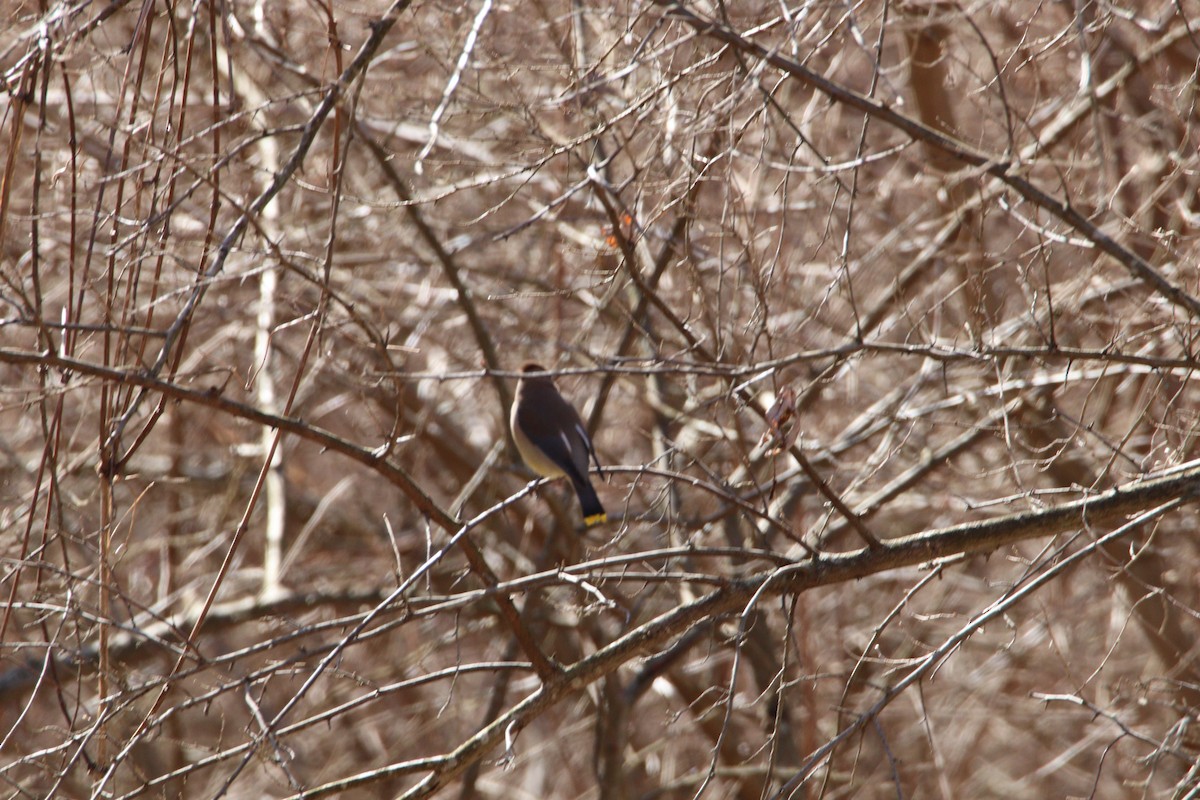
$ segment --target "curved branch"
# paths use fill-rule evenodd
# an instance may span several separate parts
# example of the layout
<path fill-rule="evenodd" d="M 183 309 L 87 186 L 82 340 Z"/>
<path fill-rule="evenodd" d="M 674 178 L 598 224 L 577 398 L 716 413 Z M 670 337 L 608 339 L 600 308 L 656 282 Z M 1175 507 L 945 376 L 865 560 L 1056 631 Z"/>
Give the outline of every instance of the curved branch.
<path fill-rule="evenodd" d="M 1120 263 L 1138 279 L 1148 284 L 1172 303 L 1196 316 L 1200 316 L 1200 301 L 1170 281 L 1146 260 L 1124 247 L 1089 220 L 1067 200 L 1054 197 L 1025 178 L 1013 173 L 1022 165 L 974 149 L 958 139 L 929 127 L 892 109 L 883 103 L 835 82 L 807 67 L 799 61 L 745 38 L 733 29 L 684 7 L 678 0 L 652 0 L 656 4 L 700 33 L 762 60 L 791 76 L 811 86 L 829 97 L 885 122 L 926 144 L 969 166 L 977 168 L 1000 180 L 1028 201 L 1048 212 L 1079 232 L 1097 247 Z"/>
<path fill-rule="evenodd" d="M 406 800 L 430 797 L 505 739 L 510 739 L 539 714 L 636 657 L 660 649 L 698 623 L 739 610 L 756 597 L 794 593 L 865 577 L 879 572 L 971 553 L 984 553 L 1028 539 L 1057 534 L 1075 528 L 1089 528 L 1150 511 L 1166 503 L 1188 503 L 1200 496 L 1200 462 L 1193 462 L 1162 477 L 1132 483 L 1107 492 L 1045 510 L 1020 513 L 886 540 L 879 547 L 825 556 L 735 580 L 701 598 L 671 610 L 625 634 L 548 681 L 450 753 L 421 763 L 433 771 L 401 797 Z M 294 795 L 292 799 L 320 797 L 392 775 L 420 770 L 416 762 L 407 762 L 341 779 Z"/>
<path fill-rule="evenodd" d="M 156 376 L 165 368 L 174 350 L 187 328 L 213 277 L 221 273 L 228 257 L 255 217 L 275 198 L 303 163 L 325 120 L 337 105 L 343 93 L 364 74 L 387 34 L 413 0 L 393 0 L 390 6 L 371 26 L 371 33 L 351 63 L 328 88 L 316 110 L 305 125 L 299 140 L 291 155 L 269 184 L 238 217 L 218 246 L 214 260 L 198 277 L 183 306 L 165 332 L 164 341 L 149 372 Z M 124 429 L 139 409 L 147 394 L 142 392 L 112 425 L 108 443 L 113 445 L 112 458 L 119 461 L 117 448 Z"/>

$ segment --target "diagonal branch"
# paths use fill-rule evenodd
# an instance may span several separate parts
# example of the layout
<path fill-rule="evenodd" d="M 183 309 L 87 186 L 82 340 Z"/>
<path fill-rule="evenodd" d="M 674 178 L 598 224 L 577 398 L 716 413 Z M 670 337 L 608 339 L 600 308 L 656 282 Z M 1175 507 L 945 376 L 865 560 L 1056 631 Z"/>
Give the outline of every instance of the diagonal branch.
<path fill-rule="evenodd" d="M 1134 482 L 1098 495 L 1044 510 L 1020 513 L 887 540 L 878 547 L 824 556 L 736 580 L 688 604 L 679 606 L 632 630 L 551 679 L 454 750 L 438 758 L 402 763 L 348 777 L 295 795 L 292 800 L 325 796 L 390 776 L 432 769 L 420 782 L 400 797 L 407 800 L 430 797 L 546 710 L 633 659 L 662 648 L 696 624 L 742 609 L 754 598 L 802 592 L 817 587 L 847 582 L 888 570 L 913 566 L 964 553 L 984 553 L 1025 540 L 1122 521 L 1130 514 L 1158 513 L 1163 504 L 1182 505 L 1200 498 L 1200 462 L 1192 462 L 1159 478 Z"/>
<path fill-rule="evenodd" d="M 238 217 L 218 246 L 216 256 L 210 266 L 200 275 L 182 308 L 165 332 L 164 340 L 155 361 L 148 371 L 153 376 L 159 375 L 168 363 L 176 345 L 187 328 L 212 279 L 221 272 L 234 246 L 257 216 L 275 198 L 304 162 L 325 120 L 338 104 L 343 93 L 364 74 L 386 36 L 404 11 L 411 5 L 412 0 L 394 0 L 381 17 L 371 25 L 371 33 L 351 63 L 325 92 L 321 102 L 306 124 L 291 155 L 269 184 Z M 112 448 L 112 458 L 119 464 L 120 458 L 117 451 L 123 431 L 145 400 L 148 392 L 144 391 L 130 403 L 128 408 L 112 426 L 108 443 Z"/>
<path fill-rule="evenodd" d="M 1000 180 L 1027 200 L 1064 222 L 1121 264 L 1140 280 L 1148 284 L 1172 303 L 1193 315 L 1200 316 L 1200 300 L 1172 283 L 1150 263 L 1106 234 L 1066 200 L 1054 196 L 1013 172 L 1020 167 L 1018 163 L 982 152 L 947 134 L 929 127 L 892 109 L 881 101 L 865 96 L 827 78 L 794 59 L 750 40 L 731 28 L 688 9 L 676 0 L 652 0 L 656 4 L 700 33 L 760 59 L 818 90 L 835 101 L 843 103 L 898 128 L 913 138 L 971 167 L 975 167 Z"/>

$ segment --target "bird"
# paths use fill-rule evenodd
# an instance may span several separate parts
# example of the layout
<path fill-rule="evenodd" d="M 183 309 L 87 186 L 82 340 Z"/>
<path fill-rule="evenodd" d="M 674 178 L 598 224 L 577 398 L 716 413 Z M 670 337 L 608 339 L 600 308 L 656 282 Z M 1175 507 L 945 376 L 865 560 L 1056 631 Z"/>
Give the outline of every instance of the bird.
<path fill-rule="evenodd" d="M 606 522 L 607 515 L 588 477 L 589 457 L 595 462 L 598 473 L 604 474 L 591 441 L 577 412 L 560 394 L 544 367 L 535 363 L 526 363 L 522 368 L 510 414 L 510 426 L 517 449 L 526 465 L 537 474 L 545 478 L 568 477 L 579 500 L 584 521 L 586 527 Z"/>

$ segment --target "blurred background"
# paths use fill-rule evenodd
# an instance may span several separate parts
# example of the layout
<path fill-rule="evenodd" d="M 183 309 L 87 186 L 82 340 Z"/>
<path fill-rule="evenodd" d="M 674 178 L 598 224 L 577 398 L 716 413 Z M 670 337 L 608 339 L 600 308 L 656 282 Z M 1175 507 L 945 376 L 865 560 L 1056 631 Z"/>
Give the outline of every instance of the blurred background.
<path fill-rule="evenodd" d="M 1200 138 L 1196 116 L 1200 2 L 691 2 L 536 0 L 395 3 L 270 1 L 5 3 L 0 41 L 0 244 L 0 779 L 8 797 L 460 797 L 600 798 L 1187 797 L 1200 779 L 1196 511 L 1177 507 L 1100 544 L 1124 519 L 1046 535 L 1035 514 L 1197 459 L 1194 372 L 1200 308 Z M 591 429 L 609 480 L 596 480 L 610 523 L 583 532 L 576 500 L 560 480 L 530 493 L 506 427 L 516 373 L 528 359 L 547 365 Z M 923 565 L 871 562 L 864 574 L 664 623 L 659 616 L 811 556 L 1019 512 L 1033 515 L 1013 544 Z M 598 664 L 565 689 L 548 662 Z M 627 633 L 657 625 L 651 646 L 604 651 Z M 492 719 L 512 720 L 505 737 L 474 738 Z M 559 687 L 527 712 L 513 709 L 545 684 Z"/>

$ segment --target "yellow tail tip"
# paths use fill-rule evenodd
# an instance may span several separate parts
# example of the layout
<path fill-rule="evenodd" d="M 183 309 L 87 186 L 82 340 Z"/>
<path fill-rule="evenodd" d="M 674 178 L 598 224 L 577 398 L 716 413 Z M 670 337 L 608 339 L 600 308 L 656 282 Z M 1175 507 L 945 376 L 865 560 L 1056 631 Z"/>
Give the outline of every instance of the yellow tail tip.
<path fill-rule="evenodd" d="M 584 517 L 585 526 L 590 527 L 599 524 L 607 522 L 607 513 L 600 513 Z"/>

